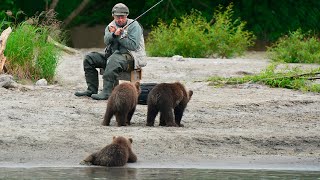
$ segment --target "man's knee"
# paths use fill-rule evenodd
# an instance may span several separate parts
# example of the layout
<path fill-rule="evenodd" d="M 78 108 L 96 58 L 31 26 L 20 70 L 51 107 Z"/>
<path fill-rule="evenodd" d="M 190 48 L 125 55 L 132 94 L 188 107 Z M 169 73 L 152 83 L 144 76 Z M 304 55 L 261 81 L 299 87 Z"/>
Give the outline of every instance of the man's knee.
<path fill-rule="evenodd" d="M 117 77 L 120 72 L 122 72 L 122 69 L 119 63 L 108 63 L 106 66 L 103 76 L 103 79 L 109 80 L 113 80 L 117 79 Z"/>
<path fill-rule="evenodd" d="M 83 64 L 84 68 L 89 67 L 91 67 L 93 64 L 92 58 L 92 54 L 90 53 L 86 55 L 85 56 L 83 62 Z"/>
<path fill-rule="evenodd" d="M 91 68 L 89 69 L 96 68 L 104 68 L 106 63 L 106 60 L 101 56 L 102 55 L 96 52 L 91 52 L 87 54 L 86 54 L 84 58 L 83 63 L 84 68 Z"/>

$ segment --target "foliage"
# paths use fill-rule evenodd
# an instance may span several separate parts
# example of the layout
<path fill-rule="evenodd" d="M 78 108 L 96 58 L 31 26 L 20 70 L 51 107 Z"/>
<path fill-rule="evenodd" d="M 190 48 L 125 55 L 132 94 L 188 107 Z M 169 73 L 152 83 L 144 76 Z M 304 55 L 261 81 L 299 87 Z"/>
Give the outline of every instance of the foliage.
<path fill-rule="evenodd" d="M 320 44 L 319 40 L 315 37 L 314 36 L 310 36 L 310 32 L 305 34 L 303 33 L 301 29 L 289 33 L 289 35 L 281 38 L 272 46 L 267 49 L 267 53 L 268 57 L 274 61 L 280 62 L 295 63 L 320 63 Z"/>
<path fill-rule="evenodd" d="M 23 12 L 21 11 L 19 11 L 14 15 L 12 11 L 8 11 L 4 12 L 0 12 L 0 18 L 3 14 L 3 17 L 1 21 L 0 22 L 0 32 L 1 32 L 13 24 L 14 24 L 18 21 L 16 21 Z"/>
<path fill-rule="evenodd" d="M 207 23 L 205 19 L 201 17 L 201 13 L 197 11 L 192 11 L 190 15 L 186 15 L 182 17 L 180 23 L 175 18 L 169 26 L 160 21 L 158 26 L 150 32 L 146 47 L 147 47 L 147 52 L 152 56 L 172 56 L 176 54 L 189 57 L 203 57 L 206 55 L 206 51 L 205 28 Z"/>
<path fill-rule="evenodd" d="M 12 11 L 14 9 L 16 9 L 14 2 L 14 0 L 3 0 L 1 1 L 0 14 L 0 18 L 1 20 L 6 18 L 6 12 L 7 10 L 11 10 Z"/>
<path fill-rule="evenodd" d="M 254 35 L 249 32 L 244 30 L 245 23 L 238 20 L 231 22 L 232 10 L 232 4 L 227 7 L 227 10 L 223 13 L 221 5 L 214 15 L 216 22 L 212 25 L 203 17 L 201 16 L 201 12 L 195 10 L 191 11 L 190 15 L 184 15 L 178 20 L 174 19 L 170 25 L 160 22 L 157 27 L 153 28 L 149 35 L 146 47 L 150 56 L 171 56 L 177 54 L 188 57 L 205 57 L 214 54 L 220 57 L 232 57 L 236 55 L 241 55 L 249 46 L 253 45 Z"/>
<path fill-rule="evenodd" d="M 255 36 L 251 32 L 244 30 L 246 23 L 241 21 L 240 19 L 232 20 L 233 12 L 232 7 L 233 9 L 233 4 L 230 4 L 223 12 L 223 8 L 220 4 L 216 10 L 214 14 L 214 18 L 215 22 L 212 27 L 208 27 L 209 32 L 207 37 L 209 41 L 208 47 L 212 47 L 209 50 L 209 54 L 216 54 L 221 57 L 226 57 L 228 58 L 243 54 L 250 46 L 254 45 Z"/>
<path fill-rule="evenodd" d="M 305 1 L 303 0 L 287 0 L 283 1 L 269 0 L 260 1 L 250 0 L 240 0 L 238 1 L 233 1 L 235 5 L 235 13 L 236 17 L 240 17 L 248 22 L 248 29 L 258 36 L 258 39 L 265 41 L 274 42 L 280 37 L 288 31 L 296 29 L 301 28 L 305 31 L 310 30 L 314 30 L 319 33 L 320 29 L 320 24 L 318 23 L 320 16 L 320 1 L 316 0 Z"/>
<path fill-rule="evenodd" d="M 210 77 L 207 81 L 211 81 L 213 85 L 220 86 L 228 84 L 235 85 L 233 84 L 254 83 L 262 83 L 270 86 L 271 87 L 276 87 L 292 89 L 304 91 L 316 92 L 320 92 L 320 84 L 314 83 L 313 84 L 313 80 L 317 79 L 316 75 L 320 74 L 320 68 L 312 69 L 308 71 L 304 71 L 296 67 L 292 68 L 287 67 L 283 69 L 278 70 L 277 68 L 278 64 L 272 63 L 274 64 L 269 65 L 265 70 L 260 73 L 256 75 L 248 75 L 241 77 L 232 77 L 228 78 L 218 77 Z"/>
<path fill-rule="evenodd" d="M 240 18 L 247 23 L 246 28 L 257 36 L 259 40 L 271 42 L 275 41 L 285 33 L 291 30 L 299 28 L 299 27 L 306 31 L 311 29 L 318 33 L 320 32 L 320 23 L 318 23 L 320 16 L 320 1 L 316 0 L 311 0 L 307 1 L 303 0 L 288 0 L 284 1 L 268 0 L 261 1 L 251 0 L 218 0 L 214 1 L 210 0 L 193 1 L 187 0 L 170 0 L 162 2 L 156 7 L 138 20 L 147 29 L 148 29 L 157 24 L 159 17 L 165 24 L 170 24 L 173 20 L 181 17 L 193 9 L 200 11 L 205 18 L 209 21 L 212 19 L 212 9 L 220 5 L 225 7 L 232 3 L 234 4 L 234 15 L 235 19 Z M 113 0 L 107 1 L 91 0 L 90 6 L 75 20 L 74 25 L 83 23 L 92 25 L 97 24 L 106 24 L 111 18 L 110 12 L 113 5 L 119 1 Z M 127 4 L 130 9 L 130 17 L 134 19 L 160 0 L 138 0 L 134 1 L 126 0 L 122 0 L 123 3 Z M 57 9 L 62 18 L 68 15 L 66 11 L 68 9 L 74 9 L 70 4 L 80 0 L 68 1 L 60 1 Z M 63 8 L 65 10 L 60 12 Z"/>
<path fill-rule="evenodd" d="M 58 59 L 60 54 L 60 50 L 51 43 L 47 41 L 48 36 L 49 36 L 57 40 L 61 40 L 61 33 L 58 33 L 58 21 L 54 21 L 54 16 L 49 16 L 50 12 L 45 13 L 46 18 L 41 17 L 43 14 L 30 19 L 27 21 L 19 24 L 13 28 L 13 31 L 10 35 L 8 39 L 5 52 L 5 56 L 7 57 L 6 66 L 8 73 L 9 73 L 21 79 L 27 79 L 36 80 L 44 78 L 50 82 L 52 82 L 54 77 L 56 68 L 58 63 Z"/>
<path fill-rule="evenodd" d="M 151 56 L 156 56 L 154 55 L 163 56 L 171 56 L 175 54 L 174 45 L 173 47 L 172 38 L 173 29 L 169 28 L 171 27 L 169 26 L 164 23 L 160 21 L 155 29 L 149 33 L 149 41 L 146 42 L 146 47 L 147 53 Z M 150 42 L 150 38 L 152 42 L 151 44 Z M 167 43 L 162 43 L 162 42 L 166 42 Z"/>
<path fill-rule="evenodd" d="M 145 29 L 149 29 L 153 26 L 157 24 L 159 17 L 165 24 L 170 24 L 172 20 L 180 17 L 194 9 L 200 11 L 205 18 L 210 21 L 212 17 L 212 9 L 220 5 L 226 6 L 232 2 L 234 5 L 234 15 L 235 19 L 241 18 L 242 20 L 248 22 L 246 26 L 248 30 L 256 35 L 258 40 L 273 42 L 287 32 L 300 28 L 305 31 L 312 30 L 318 34 L 320 31 L 320 23 L 318 23 L 320 16 L 320 0 L 288 0 L 284 1 L 268 0 L 261 1 L 251 0 L 218 0 L 214 1 L 210 0 L 193 1 L 187 0 L 168 0 L 162 2 L 156 7 L 138 20 L 143 25 Z M 82 24 L 92 25 L 101 24 L 106 24 L 112 19 L 110 11 L 113 5 L 120 1 L 114 0 L 104 1 L 98 0 L 91 0 L 87 7 L 79 16 L 75 18 L 72 25 L 75 26 Z M 0 10 L 0 21 L 5 17 L 4 12 L 10 10 L 15 13 L 21 10 L 29 17 L 34 15 L 38 12 L 44 11 L 53 0 L 2 0 Z M 141 14 L 160 0 L 137 0 L 133 1 L 129 0 L 124 0 L 120 2 L 124 2 L 130 9 L 130 13 L 129 17 L 133 19 Z M 63 21 L 83 0 L 64 1 L 60 0 L 55 10 L 57 11 L 59 20 Z"/>
<path fill-rule="evenodd" d="M 0 28 L 0 32 L 1 32 L 8 27 L 13 23 L 16 23 L 20 21 L 24 18 L 24 14 L 23 11 L 20 11 L 19 8 L 14 0 L 3 0 L 1 1 L 0 10 L 0 24 L 1 24 Z"/>

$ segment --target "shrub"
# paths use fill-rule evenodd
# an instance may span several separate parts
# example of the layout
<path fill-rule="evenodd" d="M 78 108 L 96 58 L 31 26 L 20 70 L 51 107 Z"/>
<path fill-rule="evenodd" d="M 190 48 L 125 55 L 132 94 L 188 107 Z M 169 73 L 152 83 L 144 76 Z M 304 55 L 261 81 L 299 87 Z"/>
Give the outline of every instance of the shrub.
<path fill-rule="evenodd" d="M 252 33 L 244 30 L 245 22 L 242 22 L 238 19 L 232 22 L 231 18 L 233 14 L 232 7 L 234 5 L 230 4 L 225 12 L 222 12 L 222 6 L 219 6 L 214 15 L 215 22 L 212 26 L 205 18 L 201 16 L 201 12 L 194 10 L 191 11 L 190 15 L 186 15 L 180 18 L 180 20 L 174 19 L 170 25 L 167 25 L 160 21 L 157 27 L 153 28 L 149 35 L 146 46 L 148 54 L 151 56 L 165 56 L 180 55 L 188 57 L 206 57 L 214 54 L 220 57 L 231 57 L 243 54 L 249 46 L 253 45 L 255 37 Z"/>
<path fill-rule="evenodd" d="M 212 27 L 208 27 L 208 40 L 209 54 L 216 54 L 220 57 L 224 57 L 228 58 L 241 55 L 251 46 L 254 45 L 255 36 L 251 32 L 244 30 L 246 23 L 241 21 L 240 19 L 232 20 L 233 13 L 232 9 L 234 5 L 231 3 L 224 12 L 222 6 L 220 6 L 215 10 L 214 17 L 215 22 Z"/>
<path fill-rule="evenodd" d="M 180 55 L 188 57 L 204 57 L 206 54 L 206 41 L 204 32 L 206 27 L 206 20 L 202 17 L 200 12 L 193 10 L 190 15 L 186 15 L 182 17 L 180 22 L 175 18 L 169 26 L 159 21 L 158 26 L 151 31 L 147 43 L 147 51 L 150 56 L 167 56 Z"/>
<path fill-rule="evenodd" d="M 160 21 L 159 23 L 158 21 L 158 26 L 150 32 L 148 40 L 146 43 L 146 48 L 148 55 L 153 56 L 171 56 L 175 54 L 175 50 L 173 45 L 174 45 L 172 41 L 173 31 L 169 26 L 164 23 Z"/>
<path fill-rule="evenodd" d="M 290 34 L 280 38 L 277 42 L 267 49 L 267 56 L 272 60 L 277 62 L 298 63 L 320 63 L 320 43 L 316 37 L 314 37 L 310 36 L 310 32 L 306 33 L 303 33 L 301 29 L 297 30 L 289 33 Z"/>

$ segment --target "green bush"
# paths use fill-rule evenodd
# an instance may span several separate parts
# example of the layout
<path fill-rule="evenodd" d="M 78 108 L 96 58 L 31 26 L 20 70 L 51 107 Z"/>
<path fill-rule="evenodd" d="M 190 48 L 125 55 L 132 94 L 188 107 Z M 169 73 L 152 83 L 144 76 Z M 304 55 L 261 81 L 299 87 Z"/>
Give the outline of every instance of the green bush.
<path fill-rule="evenodd" d="M 205 32 L 207 24 L 206 20 L 202 17 L 200 12 L 193 10 L 190 15 L 184 15 L 181 19 L 179 23 L 175 18 L 169 26 L 164 23 L 160 21 L 157 27 L 150 32 L 146 47 L 147 47 L 147 51 L 150 56 L 167 56 L 180 55 L 188 57 L 204 57 L 206 54 L 206 45 Z"/>
<path fill-rule="evenodd" d="M 241 21 L 240 19 L 232 20 L 233 13 L 232 9 L 234 5 L 231 3 L 224 12 L 222 6 L 218 6 L 214 14 L 214 18 L 215 22 L 212 26 L 208 28 L 208 36 L 207 34 L 208 42 L 209 54 L 215 54 L 220 57 L 224 57 L 228 58 L 242 55 L 250 46 L 254 45 L 255 36 L 251 32 L 244 30 L 246 23 Z"/>
<path fill-rule="evenodd" d="M 158 22 L 158 26 L 154 30 L 150 32 L 148 40 L 146 43 L 146 49 L 149 56 L 171 56 L 175 54 L 175 50 L 173 45 L 172 38 L 173 30 L 163 22 Z M 162 43 L 165 42 L 167 43 Z"/>
<path fill-rule="evenodd" d="M 201 16 L 201 12 L 194 10 L 191 11 L 190 15 L 183 16 L 180 20 L 174 19 L 170 25 L 167 25 L 160 21 L 157 27 L 153 28 L 148 37 L 146 47 L 149 56 L 166 56 L 181 55 L 187 57 L 206 57 L 214 55 L 221 57 L 231 57 L 243 54 L 249 46 L 253 45 L 255 37 L 252 33 L 244 30 L 245 22 L 242 22 L 238 19 L 232 22 L 231 18 L 233 14 L 232 7 L 234 5 L 230 4 L 225 12 L 222 12 L 222 6 L 219 6 L 214 15 L 215 22 L 212 26 L 205 18 Z"/>
<path fill-rule="evenodd" d="M 277 42 L 267 49 L 267 56 L 272 60 L 277 62 L 298 63 L 320 63 L 320 44 L 319 40 L 315 37 L 310 36 L 310 32 L 306 33 L 303 33 L 301 29 L 297 30 L 289 33 L 290 34 L 280 38 Z"/>

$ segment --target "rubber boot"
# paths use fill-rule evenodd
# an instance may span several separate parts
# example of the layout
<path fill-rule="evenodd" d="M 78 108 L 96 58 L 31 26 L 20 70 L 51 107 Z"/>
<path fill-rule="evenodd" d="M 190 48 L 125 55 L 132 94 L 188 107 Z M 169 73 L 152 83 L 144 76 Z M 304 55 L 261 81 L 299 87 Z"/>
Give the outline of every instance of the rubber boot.
<path fill-rule="evenodd" d="M 88 87 L 86 91 L 79 91 L 75 92 L 75 96 L 86 96 L 91 97 L 92 94 L 96 94 L 98 91 L 98 87 L 99 83 L 98 76 L 97 74 L 85 73 L 85 76 L 87 84 Z"/>
<path fill-rule="evenodd" d="M 92 94 L 91 97 L 92 99 L 99 100 L 107 100 L 109 97 L 115 84 L 114 82 L 106 81 L 108 80 L 103 80 L 103 87 L 102 91 L 98 94 Z"/>

